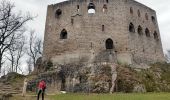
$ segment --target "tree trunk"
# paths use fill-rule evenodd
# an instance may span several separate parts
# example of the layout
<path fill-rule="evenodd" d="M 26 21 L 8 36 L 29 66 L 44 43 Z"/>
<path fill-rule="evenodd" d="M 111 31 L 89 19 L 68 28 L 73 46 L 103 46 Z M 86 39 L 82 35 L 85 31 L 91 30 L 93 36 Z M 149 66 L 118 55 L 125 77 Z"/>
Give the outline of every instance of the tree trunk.
<path fill-rule="evenodd" d="M 14 72 L 14 60 L 12 56 L 12 58 L 11 61 L 12 59 L 11 64 L 12 72 Z"/>
<path fill-rule="evenodd" d="M 2 62 L 2 54 L 0 54 L 0 72 L 1 74 Z"/>

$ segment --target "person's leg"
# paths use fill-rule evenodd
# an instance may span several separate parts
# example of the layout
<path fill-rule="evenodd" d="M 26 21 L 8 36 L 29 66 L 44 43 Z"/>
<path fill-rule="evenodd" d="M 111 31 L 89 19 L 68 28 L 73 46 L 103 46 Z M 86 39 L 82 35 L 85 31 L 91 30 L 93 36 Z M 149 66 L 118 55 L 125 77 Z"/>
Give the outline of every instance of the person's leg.
<path fill-rule="evenodd" d="M 44 90 L 42 90 L 42 100 L 44 100 Z"/>
<path fill-rule="evenodd" d="M 39 100 L 39 97 L 41 93 L 41 90 L 38 90 L 38 93 L 37 100 Z"/>

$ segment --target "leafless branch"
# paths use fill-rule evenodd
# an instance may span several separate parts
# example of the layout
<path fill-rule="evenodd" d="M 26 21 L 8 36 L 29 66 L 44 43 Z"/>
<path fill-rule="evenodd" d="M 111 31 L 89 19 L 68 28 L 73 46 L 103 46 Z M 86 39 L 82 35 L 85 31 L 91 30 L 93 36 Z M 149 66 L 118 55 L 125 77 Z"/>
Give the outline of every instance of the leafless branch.
<path fill-rule="evenodd" d="M 32 17 L 28 14 L 25 16 L 22 15 L 22 13 L 15 13 L 13 10 L 15 6 L 11 3 L 5 0 L 4 0 L 0 2 L 0 68 L 1 70 L 3 59 L 4 53 L 11 49 L 14 44 L 18 41 L 18 39 L 22 38 L 20 37 L 24 32 L 23 33 L 25 23 L 26 23 L 34 18 Z M 18 52 L 18 58 L 20 58 L 22 54 L 21 52 Z M 21 47 L 20 49 L 22 49 Z M 10 52 L 12 52 L 11 50 Z M 17 64 L 16 66 L 18 66 Z"/>

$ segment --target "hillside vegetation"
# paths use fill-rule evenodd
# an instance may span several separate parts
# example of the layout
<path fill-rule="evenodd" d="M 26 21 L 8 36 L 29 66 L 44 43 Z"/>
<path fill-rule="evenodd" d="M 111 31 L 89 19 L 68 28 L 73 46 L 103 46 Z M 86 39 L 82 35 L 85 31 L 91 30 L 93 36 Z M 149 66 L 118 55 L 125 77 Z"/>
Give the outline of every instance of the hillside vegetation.
<path fill-rule="evenodd" d="M 164 63 L 156 63 L 149 66 L 152 66 L 148 69 L 141 69 L 136 70 L 128 66 L 124 65 L 119 65 L 118 70 L 118 74 L 116 91 L 119 92 L 170 92 L 170 64 Z"/>
<path fill-rule="evenodd" d="M 117 67 L 117 71 L 118 75 L 115 85 L 115 92 L 119 94 L 108 95 L 110 94 L 99 94 L 101 95 L 93 94 L 74 94 L 58 95 L 48 96 L 46 100 L 55 100 L 55 98 L 60 98 L 60 100 L 72 100 L 72 98 L 74 98 L 73 100 L 88 100 L 86 99 L 92 100 L 100 100 L 97 98 L 99 97 L 103 99 L 99 99 L 101 100 L 110 100 L 111 98 L 115 98 L 115 100 L 123 100 L 123 98 L 126 98 L 126 100 L 155 100 L 151 98 L 156 98 L 156 100 L 165 100 L 170 99 L 170 94 L 161 92 L 170 92 L 170 64 L 164 63 L 156 63 L 149 66 L 152 66 L 148 69 L 135 69 L 127 65 L 123 65 L 119 64 Z M 19 74 L 13 73 L 9 73 L 8 75 L 4 76 L 0 79 L 1 86 L 1 90 L 5 90 L 2 87 L 7 87 L 14 93 L 20 94 L 22 89 L 23 83 L 24 78 L 26 77 L 29 79 L 35 78 L 37 76 L 35 75 L 24 76 Z M 105 68 L 98 74 L 100 75 L 101 74 L 106 77 L 103 80 L 102 76 L 98 77 L 97 76 L 93 79 L 95 79 L 99 78 L 100 82 L 104 80 L 110 82 L 110 70 L 109 66 L 104 66 L 100 68 Z M 96 93 L 106 93 L 108 92 L 102 91 L 103 89 L 98 83 L 94 89 L 99 92 Z M 10 100 L 23 100 L 23 98 L 19 96 L 13 95 L 12 99 Z M 34 94 L 34 96 L 31 95 L 36 93 L 34 92 L 29 92 L 30 96 L 28 96 L 29 100 L 33 98 L 36 98 Z M 158 92 L 155 94 L 150 94 L 145 92 L 155 92 L 153 93 Z M 132 92 L 136 92 L 139 93 L 134 95 Z M 133 94 L 122 94 L 124 93 L 131 93 Z M 146 94 L 140 94 L 140 93 L 146 93 Z M 7 91 L 7 92 L 11 93 L 8 91 Z"/>

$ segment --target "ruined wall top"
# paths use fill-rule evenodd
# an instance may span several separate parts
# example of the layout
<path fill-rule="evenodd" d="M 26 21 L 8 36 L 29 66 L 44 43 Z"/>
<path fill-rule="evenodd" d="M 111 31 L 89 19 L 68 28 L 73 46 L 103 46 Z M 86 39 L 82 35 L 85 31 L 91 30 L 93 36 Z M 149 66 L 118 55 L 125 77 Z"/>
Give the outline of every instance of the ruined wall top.
<path fill-rule="evenodd" d="M 81 3 L 88 2 L 86 3 L 91 2 L 103 3 L 107 3 L 112 2 L 117 0 L 67 0 L 69 1 L 64 1 L 54 4 L 48 5 L 51 6 L 55 7 L 62 6 L 63 6 L 77 2 L 77 3 Z M 131 0 L 120 0 L 120 1 L 132 4 L 133 5 L 134 5 L 144 8 L 148 9 L 154 12 L 156 11 L 151 8 L 143 4 L 138 2 L 139 1 Z"/>

